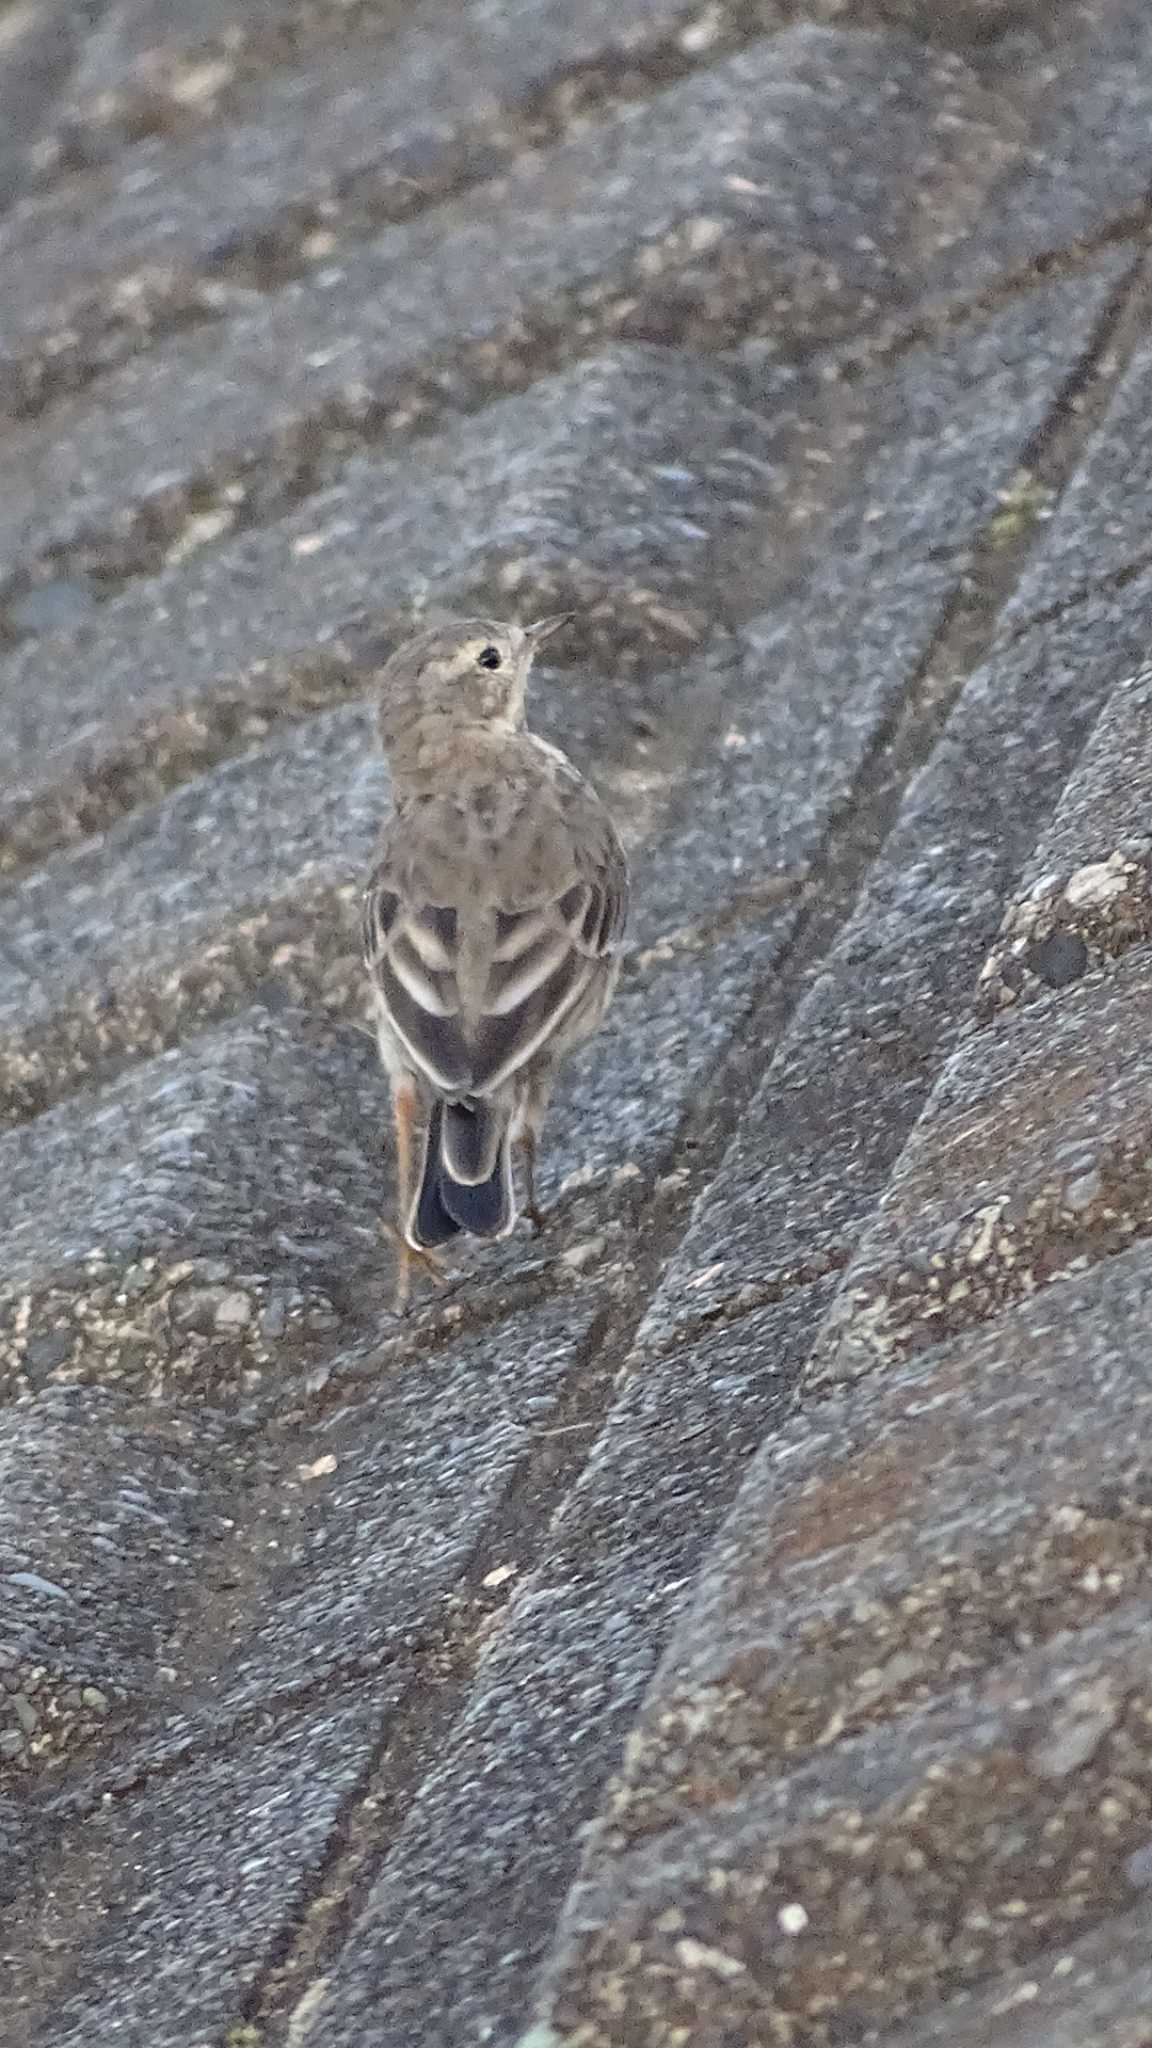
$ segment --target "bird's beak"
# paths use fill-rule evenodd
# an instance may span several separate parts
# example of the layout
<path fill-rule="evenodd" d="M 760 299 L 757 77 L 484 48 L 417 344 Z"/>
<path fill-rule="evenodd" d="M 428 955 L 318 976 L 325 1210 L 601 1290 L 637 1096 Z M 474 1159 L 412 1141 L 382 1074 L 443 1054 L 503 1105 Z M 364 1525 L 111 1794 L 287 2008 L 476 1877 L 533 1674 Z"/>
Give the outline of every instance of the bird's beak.
<path fill-rule="evenodd" d="M 574 612 L 568 611 L 561 613 L 547 616 L 523 628 L 525 635 L 535 648 L 551 637 L 571 621 L 575 616 Z"/>

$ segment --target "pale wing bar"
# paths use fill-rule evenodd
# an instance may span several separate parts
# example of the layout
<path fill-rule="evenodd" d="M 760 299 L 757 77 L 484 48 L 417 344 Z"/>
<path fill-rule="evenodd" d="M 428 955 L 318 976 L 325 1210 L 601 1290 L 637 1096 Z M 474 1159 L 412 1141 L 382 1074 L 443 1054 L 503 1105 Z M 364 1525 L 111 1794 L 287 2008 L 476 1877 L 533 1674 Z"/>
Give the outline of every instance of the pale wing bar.
<path fill-rule="evenodd" d="M 480 1015 L 473 1032 L 463 1027 L 457 971 L 460 920 L 455 909 L 431 906 L 412 911 L 380 880 L 373 878 L 366 893 L 364 920 L 365 955 L 395 1031 L 430 1084 L 447 1096 L 491 1093 L 532 1059 L 590 988 L 623 925 L 626 906 L 623 860 L 600 879 L 573 884 L 555 903 L 510 913 L 496 911 L 490 967 Z"/>

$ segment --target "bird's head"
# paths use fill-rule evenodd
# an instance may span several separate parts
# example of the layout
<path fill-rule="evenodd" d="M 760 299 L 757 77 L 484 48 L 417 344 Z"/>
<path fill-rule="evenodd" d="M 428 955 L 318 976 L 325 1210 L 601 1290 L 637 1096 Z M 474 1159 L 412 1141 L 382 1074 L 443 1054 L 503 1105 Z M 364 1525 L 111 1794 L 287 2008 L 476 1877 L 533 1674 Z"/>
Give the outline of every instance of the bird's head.
<path fill-rule="evenodd" d="M 495 733 L 514 731 L 522 724 L 526 683 L 539 645 L 565 624 L 572 614 L 560 614 L 526 625 L 478 619 L 452 621 L 434 626 L 400 646 L 383 666 L 378 679 L 378 717 L 384 749 L 391 753 L 417 726 L 425 729 L 443 724 L 448 733 L 467 727 L 487 729 Z"/>

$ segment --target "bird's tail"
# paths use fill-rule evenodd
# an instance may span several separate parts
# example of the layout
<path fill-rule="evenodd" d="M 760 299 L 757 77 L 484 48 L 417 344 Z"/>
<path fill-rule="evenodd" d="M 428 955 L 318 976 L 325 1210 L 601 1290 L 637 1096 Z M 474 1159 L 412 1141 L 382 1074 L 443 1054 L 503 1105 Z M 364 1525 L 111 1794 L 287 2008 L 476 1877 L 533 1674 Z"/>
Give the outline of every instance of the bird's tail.
<path fill-rule="evenodd" d="M 472 1099 L 454 1103 L 434 1102 L 426 1136 L 420 1187 L 413 1209 L 407 1235 L 415 1248 L 432 1250 L 462 1232 L 480 1237 L 497 1238 L 510 1232 L 515 1220 L 510 1155 L 511 1121 L 507 1107 Z"/>

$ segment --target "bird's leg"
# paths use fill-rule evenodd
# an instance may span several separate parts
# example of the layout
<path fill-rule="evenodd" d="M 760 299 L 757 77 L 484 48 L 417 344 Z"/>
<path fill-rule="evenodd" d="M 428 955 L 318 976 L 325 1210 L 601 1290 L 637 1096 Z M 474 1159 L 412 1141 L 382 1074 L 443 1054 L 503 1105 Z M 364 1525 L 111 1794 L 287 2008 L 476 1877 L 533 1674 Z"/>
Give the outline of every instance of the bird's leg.
<path fill-rule="evenodd" d="M 397 1315 L 406 1315 L 410 1297 L 412 1269 L 415 1265 L 436 1282 L 443 1277 L 440 1263 L 431 1252 L 410 1246 L 406 1236 L 406 1226 L 412 1201 L 413 1137 L 419 1106 L 418 1092 L 412 1082 L 405 1077 L 392 1080 L 392 1097 L 395 1149 L 396 1226 L 382 1225 L 384 1233 L 393 1245 L 396 1263 L 396 1283 L 393 1307 Z"/>
<path fill-rule="evenodd" d="M 523 1206 L 523 1214 L 530 1223 L 536 1236 L 541 1233 L 545 1224 L 545 1212 L 541 1209 L 537 1199 L 536 1180 L 537 1138 L 535 1129 L 527 1124 L 519 1135 L 522 1158 L 525 1188 L 525 1200 Z"/>

